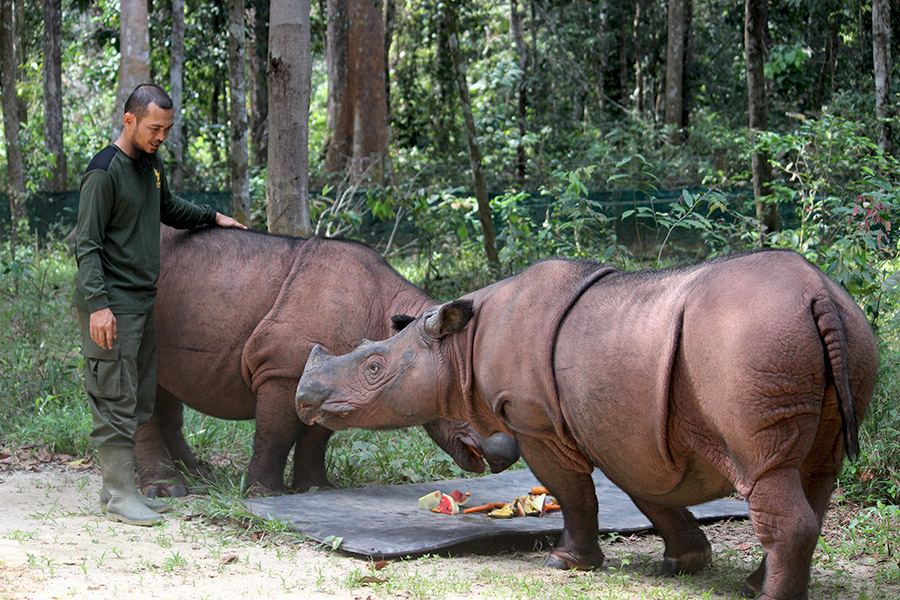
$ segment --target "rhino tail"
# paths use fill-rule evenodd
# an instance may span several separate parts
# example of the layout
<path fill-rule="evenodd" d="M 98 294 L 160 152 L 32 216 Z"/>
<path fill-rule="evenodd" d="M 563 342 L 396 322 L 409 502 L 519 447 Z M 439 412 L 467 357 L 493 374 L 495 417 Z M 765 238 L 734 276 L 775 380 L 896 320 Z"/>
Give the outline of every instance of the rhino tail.
<path fill-rule="evenodd" d="M 812 311 L 825 351 L 838 398 L 838 404 L 842 422 L 842 430 L 846 453 L 851 462 L 859 457 L 858 423 L 849 375 L 848 343 L 843 321 L 835 304 L 829 296 L 815 298 L 812 304 Z"/>

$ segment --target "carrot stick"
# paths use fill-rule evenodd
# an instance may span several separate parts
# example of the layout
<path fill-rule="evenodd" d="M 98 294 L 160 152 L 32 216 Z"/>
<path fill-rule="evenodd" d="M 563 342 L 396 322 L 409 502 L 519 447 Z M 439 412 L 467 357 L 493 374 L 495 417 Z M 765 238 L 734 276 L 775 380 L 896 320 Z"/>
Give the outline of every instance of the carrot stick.
<path fill-rule="evenodd" d="M 477 512 L 484 512 L 492 510 L 503 507 L 506 504 L 502 502 L 495 502 L 482 505 L 464 509 L 462 513 L 467 514 Z"/>
<path fill-rule="evenodd" d="M 546 487 L 540 486 L 535 486 L 531 488 L 531 493 L 535 495 L 544 494 L 549 494 L 549 492 Z"/>
<path fill-rule="evenodd" d="M 556 504 L 547 503 L 544 505 L 544 509 L 549 512 L 549 511 L 560 510 L 561 506 L 558 504 Z"/>

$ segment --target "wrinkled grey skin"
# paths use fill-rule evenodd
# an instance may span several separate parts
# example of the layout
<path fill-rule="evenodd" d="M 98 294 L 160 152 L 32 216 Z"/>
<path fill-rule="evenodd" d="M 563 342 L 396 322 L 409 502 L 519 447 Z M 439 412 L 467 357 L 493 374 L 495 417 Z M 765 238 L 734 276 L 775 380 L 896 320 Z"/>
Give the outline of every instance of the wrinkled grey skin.
<path fill-rule="evenodd" d="M 347 355 L 334 357 L 320 347 L 313 350 L 297 389 L 297 409 L 303 421 L 337 429 L 349 426 L 380 427 L 420 423 L 438 417 L 469 420 L 484 436 L 500 430 L 515 436 L 533 473 L 563 504 L 565 531 L 546 563 L 551 567 L 589 569 L 603 564 L 597 540 L 597 502 L 589 472 L 597 466 L 634 500 L 666 542 L 662 574 L 698 571 L 711 561 L 711 545 L 686 508 L 737 491 L 748 499 L 753 527 L 766 553 L 758 569 L 745 580 L 745 592 L 767 600 L 808 598 L 809 568 L 827 504 L 844 457 L 858 453 L 857 428 L 870 402 L 878 363 L 874 334 L 860 309 L 845 291 L 797 254 L 765 250 L 671 270 L 625 273 L 581 262 L 546 261 L 459 300 L 427 310 L 423 316 L 388 341 L 364 343 Z"/>
<path fill-rule="evenodd" d="M 310 350 L 317 344 L 334 352 L 348 352 L 364 338 L 383 339 L 395 332 L 390 316 L 400 313 L 418 315 L 435 302 L 395 272 L 376 252 L 359 243 L 315 238 L 308 240 L 233 229 L 214 228 L 182 233 L 163 226 L 161 237 L 161 267 L 156 305 L 159 351 L 158 395 L 153 418 L 137 431 L 135 452 L 142 486 L 148 495 L 183 495 L 186 491 L 182 476 L 171 463 L 178 460 L 195 473 L 205 472 L 183 437 L 183 405 L 222 419 L 256 419 L 254 448 L 248 471 L 248 484 L 256 493 L 278 493 L 330 486 L 325 470 L 325 452 L 330 430 L 301 424 L 293 405 L 295 389 Z M 486 441 L 467 424 L 435 419 L 424 425 L 433 439 L 464 469 L 482 473 L 485 458 L 494 472 L 503 469 L 519 457 L 514 439 L 504 438 Z M 294 446 L 294 478 L 289 489 L 283 479 L 287 456 Z"/>

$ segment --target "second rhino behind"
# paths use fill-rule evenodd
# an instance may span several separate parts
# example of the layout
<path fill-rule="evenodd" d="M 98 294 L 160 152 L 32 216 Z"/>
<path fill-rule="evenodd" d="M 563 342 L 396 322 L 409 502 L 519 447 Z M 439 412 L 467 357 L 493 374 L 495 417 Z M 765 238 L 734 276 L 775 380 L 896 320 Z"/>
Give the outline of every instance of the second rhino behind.
<path fill-rule="evenodd" d="M 149 495 L 180 495 L 186 492 L 182 476 L 172 465 L 176 460 L 195 472 L 203 471 L 183 436 L 183 405 L 222 419 L 256 419 L 253 454 L 248 469 L 248 483 L 258 493 L 297 491 L 330 486 L 325 469 L 325 452 L 330 430 L 302 424 L 293 406 L 295 388 L 310 350 L 317 344 L 339 354 L 351 350 L 364 338 L 381 340 L 395 332 L 390 316 L 401 313 L 417 315 L 436 302 L 393 270 L 374 250 L 356 242 L 315 238 L 307 239 L 231 229 L 204 229 L 183 233 L 164 227 L 161 236 L 161 266 L 156 304 L 159 354 L 158 386 L 155 413 L 137 432 L 135 453 L 142 487 Z M 503 469 L 519 457 L 515 442 L 507 436 L 483 439 L 465 423 L 435 419 L 425 426 L 430 435 L 463 469 L 479 472 L 485 469 L 481 454 L 495 472 Z M 290 488 L 284 484 L 284 472 L 290 448 L 294 448 L 294 476 Z"/>

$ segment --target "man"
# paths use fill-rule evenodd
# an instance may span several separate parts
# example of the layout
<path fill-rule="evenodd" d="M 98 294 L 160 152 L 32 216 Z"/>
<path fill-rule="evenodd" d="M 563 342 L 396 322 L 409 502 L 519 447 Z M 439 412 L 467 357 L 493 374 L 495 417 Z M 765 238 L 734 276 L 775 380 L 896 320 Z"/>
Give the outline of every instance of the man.
<path fill-rule="evenodd" d="M 102 472 L 101 507 L 110 519 L 138 525 L 151 525 L 161 522 L 169 504 L 143 497 L 135 485 L 133 448 L 135 430 L 152 415 L 156 390 L 157 353 L 154 302 L 160 263 L 160 223 L 183 229 L 207 225 L 246 228 L 241 223 L 206 206 L 196 206 L 171 194 L 157 151 L 170 132 L 174 117 L 172 100 L 160 86 L 143 83 L 132 92 L 124 107 L 124 129 L 117 140 L 94 156 L 82 179 L 76 235 L 77 271 L 72 301 L 81 328 L 85 363 L 85 386 L 92 413 L 91 443 L 98 449 L 98 459 Z"/>

